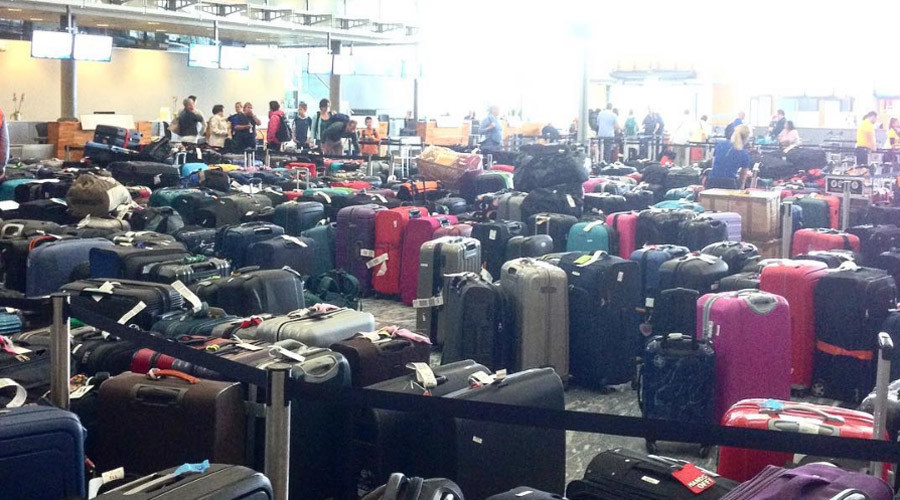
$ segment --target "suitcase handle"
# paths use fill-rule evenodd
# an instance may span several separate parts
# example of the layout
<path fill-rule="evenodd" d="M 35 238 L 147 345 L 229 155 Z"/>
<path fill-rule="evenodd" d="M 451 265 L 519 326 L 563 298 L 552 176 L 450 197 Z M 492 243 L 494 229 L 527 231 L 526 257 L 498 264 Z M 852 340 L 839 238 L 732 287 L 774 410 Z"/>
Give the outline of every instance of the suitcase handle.
<path fill-rule="evenodd" d="M 174 370 L 163 370 L 154 368 L 148 371 L 147 378 L 154 380 L 157 380 L 168 376 L 183 380 L 193 385 L 199 383 L 199 379 L 180 371 Z"/>
<path fill-rule="evenodd" d="M 830 414 L 823 410 L 822 409 L 807 405 L 786 405 L 779 407 L 764 407 L 759 411 L 764 414 L 778 414 L 789 411 L 797 411 L 813 413 L 821 417 L 826 422 L 833 421 L 841 423 L 845 421 L 843 417 Z"/>

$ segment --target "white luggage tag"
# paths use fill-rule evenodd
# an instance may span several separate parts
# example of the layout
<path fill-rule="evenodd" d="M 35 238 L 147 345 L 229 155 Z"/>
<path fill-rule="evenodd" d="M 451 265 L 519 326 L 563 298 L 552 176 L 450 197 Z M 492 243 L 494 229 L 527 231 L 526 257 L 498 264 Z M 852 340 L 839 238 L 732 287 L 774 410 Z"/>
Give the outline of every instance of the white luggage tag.
<path fill-rule="evenodd" d="M 117 323 L 121 325 L 125 325 L 133 318 L 147 307 L 143 301 L 139 301 L 132 309 L 128 311 L 120 317 Z"/>
<path fill-rule="evenodd" d="M 307 244 L 298 238 L 293 236 L 287 235 L 282 235 L 282 239 L 297 245 L 304 248 L 306 248 L 309 246 Z"/>
<path fill-rule="evenodd" d="M 14 408 L 21 407 L 26 402 L 27 396 L 27 392 L 24 387 L 13 380 L 8 378 L 0 378 L 0 390 L 11 388 L 15 388 L 15 393 L 11 400 L 6 404 L 6 408 Z"/>
<path fill-rule="evenodd" d="M 288 350 L 280 346 L 270 346 L 268 352 L 270 357 L 278 359 L 288 359 L 300 363 L 304 362 L 306 359 L 305 357 L 297 353 Z"/>
<path fill-rule="evenodd" d="M 100 488 L 105 484 L 114 481 L 124 479 L 125 475 L 124 468 L 121 467 L 101 473 L 101 477 L 91 479 L 88 484 L 88 500 L 92 499 L 98 496 Z"/>
<path fill-rule="evenodd" d="M 432 388 L 437 387 L 437 379 L 432 369 L 427 363 L 416 362 L 414 363 L 410 363 L 405 366 L 408 368 L 414 370 L 416 378 L 416 382 L 428 392 Z"/>
<path fill-rule="evenodd" d="M 585 225 L 583 229 L 584 232 L 589 232 L 594 228 L 598 226 L 605 225 L 605 222 L 601 220 L 595 220 Z"/>
<path fill-rule="evenodd" d="M 174 289 L 181 294 L 183 298 L 191 304 L 193 312 L 196 313 L 203 309 L 203 303 L 199 297 L 195 295 L 192 291 L 179 280 L 171 284 Z"/>
<path fill-rule="evenodd" d="M 384 253 L 367 261 L 366 266 L 369 269 L 384 263 L 389 260 L 389 253 Z M 385 273 L 386 271 L 386 265 L 385 267 Z M 384 275 L 383 274 L 378 275 Z"/>
<path fill-rule="evenodd" d="M 437 295 L 432 297 L 423 299 L 415 299 L 413 302 L 413 307 L 416 309 L 422 309 L 436 307 L 444 305 L 443 295 Z"/>
<path fill-rule="evenodd" d="M 360 249 L 359 253 L 361 257 L 366 257 L 371 258 L 375 257 L 375 251 L 371 249 Z"/>

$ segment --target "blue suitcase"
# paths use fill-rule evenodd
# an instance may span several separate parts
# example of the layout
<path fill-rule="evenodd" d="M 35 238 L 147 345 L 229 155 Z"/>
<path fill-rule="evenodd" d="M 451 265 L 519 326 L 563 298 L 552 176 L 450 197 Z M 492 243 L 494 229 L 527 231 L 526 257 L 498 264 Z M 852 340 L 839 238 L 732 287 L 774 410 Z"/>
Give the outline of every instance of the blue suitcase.
<path fill-rule="evenodd" d="M 211 464 L 207 469 L 200 473 L 175 474 L 176 468 L 170 469 L 142 477 L 95 497 L 102 500 L 196 500 L 203 499 L 232 500 L 237 499 L 270 500 L 275 499 L 269 479 L 262 474 L 246 467 L 233 465 Z"/>
<path fill-rule="evenodd" d="M 612 254 L 618 252 L 618 238 L 614 228 L 599 220 L 590 222 L 581 222 L 577 223 L 570 228 L 566 244 L 566 252 L 586 252 L 591 253 L 601 250 Z"/>
<path fill-rule="evenodd" d="M 34 248 L 28 255 L 26 263 L 26 297 L 37 297 L 44 296 L 56 291 L 63 285 L 72 281 L 70 277 L 77 266 L 90 260 L 90 253 L 93 248 L 114 247 L 114 243 L 104 238 L 91 238 L 87 239 L 64 239 L 43 244 Z"/>
<path fill-rule="evenodd" d="M 17 311 L 7 307 L 5 311 L 0 312 L 0 335 L 5 336 L 13 335 L 21 332 L 23 327 L 23 320 L 21 314 Z"/>
<path fill-rule="evenodd" d="M 632 253 L 630 260 L 638 262 L 640 266 L 641 278 L 641 289 L 645 299 L 655 298 L 659 292 L 659 270 L 664 262 L 687 255 L 689 251 L 686 247 L 674 245 L 648 245 Z"/>
<path fill-rule="evenodd" d="M 283 235 L 285 230 L 280 226 L 263 222 L 251 222 L 233 226 L 226 226 L 219 229 L 216 236 L 216 252 L 219 257 L 230 259 L 235 270 L 245 266 L 248 247 L 255 243 Z"/>
<path fill-rule="evenodd" d="M 334 264 L 336 249 L 336 223 L 321 224 L 311 229 L 302 232 L 300 236 L 314 240 L 321 251 L 317 254 L 317 263 L 318 269 L 312 274 L 316 275 L 323 274 L 335 268 Z"/>
<path fill-rule="evenodd" d="M 72 413 L 52 407 L 29 406 L 0 411 L 0 469 L 4 477 L 0 481 L 0 498 L 7 499 L 52 500 L 85 496 L 84 451 L 85 434 L 78 417 Z"/>
<path fill-rule="evenodd" d="M 281 204 L 275 207 L 274 223 L 284 228 L 286 234 L 293 236 L 299 236 L 302 232 L 313 228 L 321 221 L 326 219 L 324 205 L 318 202 L 297 202 L 294 201 Z"/>
<path fill-rule="evenodd" d="M 287 266 L 304 276 L 316 275 L 318 270 L 317 257 L 320 250 L 315 240 L 308 238 L 284 235 L 255 243 L 246 249 L 245 266 L 256 266 L 262 269 L 280 269 Z"/>

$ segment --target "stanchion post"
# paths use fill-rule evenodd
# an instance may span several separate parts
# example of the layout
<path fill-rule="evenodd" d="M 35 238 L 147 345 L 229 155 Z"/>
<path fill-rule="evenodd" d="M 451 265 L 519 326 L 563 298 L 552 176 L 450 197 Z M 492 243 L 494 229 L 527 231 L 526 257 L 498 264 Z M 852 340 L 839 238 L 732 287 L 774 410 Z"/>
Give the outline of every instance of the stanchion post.
<path fill-rule="evenodd" d="M 850 212 L 852 196 L 851 193 L 851 185 L 850 181 L 843 181 L 842 215 L 841 229 L 846 230 L 850 225 Z"/>
<path fill-rule="evenodd" d="M 287 500 L 289 489 L 290 436 L 291 402 L 286 393 L 286 382 L 290 375 L 291 369 L 289 365 L 282 363 L 276 363 L 268 368 L 268 383 L 265 434 L 265 473 L 272 483 L 275 500 Z"/>
<path fill-rule="evenodd" d="M 890 381 L 891 359 L 894 346 L 890 334 L 881 331 L 878 335 L 878 355 L 875 390 L 876 390 L 873 414 L 874 418 L 873 435 L 874 440 L 885 440 L 888 397 L 888 388 Z M 881 477 L 882 462 L 872 462 L 870 466 L 870 474 L 876 477 Z"/>
<path fill-rule="evenodd" d="M 793 204 L 791 201 L 786 201 L 781 204 L 782 212 L 782 218 L 781 222 L 782 228 L 782 243 L 781 254 L 782 258 L 789 259 L 791 255 L 793 224 L 792 208 Z"/>
<path fill-rule="evenodd" d="M 494 165 L 493 154 L 489 154 L 491 153 L 487 154 L 487 168 L 488 170 L 492 169 L 493 165 Z"/>
<path fill-rule="evenodd" d="M 69 320 L 67 310 L 67 306 L 69 302 L 69 295 L 62 293 L 51 294 L 52 312 L 52 317 L 50 345 L 51 372 L 50 387 L 50 398 L 52 403 L 59 408 L 68 409 L 70 404 L 69 393 L 69 381 L 71 370 L 70 337 Z"/>

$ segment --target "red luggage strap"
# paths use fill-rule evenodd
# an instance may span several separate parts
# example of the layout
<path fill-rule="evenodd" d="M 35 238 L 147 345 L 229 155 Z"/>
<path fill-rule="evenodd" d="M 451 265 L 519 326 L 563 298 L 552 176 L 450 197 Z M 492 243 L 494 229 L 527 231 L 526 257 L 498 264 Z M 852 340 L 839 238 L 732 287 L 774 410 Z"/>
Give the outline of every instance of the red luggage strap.
<path fill-rule="evenodd" d="M 151 368 L 147 373 L 147 377 L 154 380 L 169 376 L 183 380 L 191 384 L 196 384 L 200 382 L 198 378 L 176 370 L 170 370 Z"/>
<path fill-rule="evenodd" d="M 830 355 L 837 356 L 852 357 L 864 361 L 871 361 L 874 357 L 872 350 L 859 350 L 853 351 L 829 344 L 822 341 L 817 341 L 817 350 Z"/>

